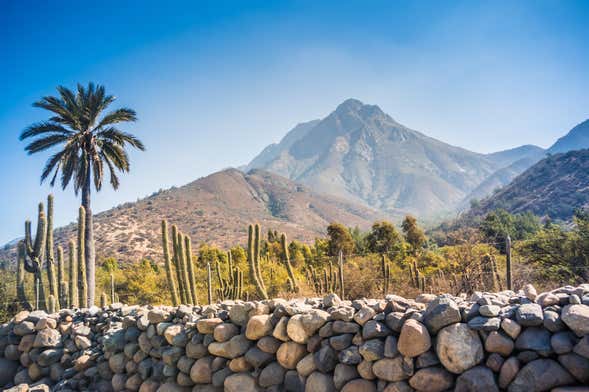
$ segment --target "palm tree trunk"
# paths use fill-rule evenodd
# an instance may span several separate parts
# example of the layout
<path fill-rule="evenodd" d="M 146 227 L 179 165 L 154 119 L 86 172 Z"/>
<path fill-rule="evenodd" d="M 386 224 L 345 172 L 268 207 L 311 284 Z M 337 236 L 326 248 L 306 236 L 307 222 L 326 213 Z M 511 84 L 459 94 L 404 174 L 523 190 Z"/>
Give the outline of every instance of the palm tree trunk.
<path fill-rule="evenodd" d="M 91 172 L 89 169 L 86 182 L 82 190 L 82 205 L 85 209 L 86 219 L 84 248 L 85 246 L 85 260 L 87 279 L 88 293 L 87 306 L 90 307 L 95 305 L 95 251 L 93 235 L 93 217 L 91 207 Z"/>

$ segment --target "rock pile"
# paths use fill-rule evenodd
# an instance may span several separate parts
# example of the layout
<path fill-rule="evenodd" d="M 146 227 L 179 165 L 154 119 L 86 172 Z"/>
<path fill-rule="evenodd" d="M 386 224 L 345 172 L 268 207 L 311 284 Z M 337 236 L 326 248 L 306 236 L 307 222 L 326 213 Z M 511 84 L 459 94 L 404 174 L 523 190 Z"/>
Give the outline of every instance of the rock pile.
<path fill-rule="evenodd" d="M 231 392 L 268 391 L 348 392 L 463 391 L 589 391 L 589 365 L 589 283 L 576 287 L 565 287 L 539 294 L 530 286 L 519 292 L 475 293 L 470 298 L 424 294 L 412 301 L 392 294 L 381 300 L 342 301 L 333 293 L 322 299 L 272 300 L 257 302 L 226 301 L 212 306 L 146 307 L 114 304 L 104 309 L 65 310 L 49 315 L 39 311 L 18 313 L 9 323 L 0 326 L 0 385 L 10 391 L 74 391 L 78 390 L 159 392 L 182 391 L 227 391 Z"/>

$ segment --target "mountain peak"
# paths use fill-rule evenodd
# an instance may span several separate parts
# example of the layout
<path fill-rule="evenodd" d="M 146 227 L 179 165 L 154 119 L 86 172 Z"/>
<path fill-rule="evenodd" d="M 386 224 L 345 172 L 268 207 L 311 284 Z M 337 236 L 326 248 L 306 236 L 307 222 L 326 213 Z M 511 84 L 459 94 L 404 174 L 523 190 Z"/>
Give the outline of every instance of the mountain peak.
<path fill-rule="evenodd" d="M 348 98 L 340 104 L 338 106 L 336 109 L 336 112 L 347 111 L 356 111 L 363 107 L 364 103 L 357 99 L 353 98 Z"/>
<path fill-rule="evenodd" d="M 564 136 L 558 139 L 547 151 L 551 154 L 589 148 L 589 119 L 577 125 L 572 129 Z"/>

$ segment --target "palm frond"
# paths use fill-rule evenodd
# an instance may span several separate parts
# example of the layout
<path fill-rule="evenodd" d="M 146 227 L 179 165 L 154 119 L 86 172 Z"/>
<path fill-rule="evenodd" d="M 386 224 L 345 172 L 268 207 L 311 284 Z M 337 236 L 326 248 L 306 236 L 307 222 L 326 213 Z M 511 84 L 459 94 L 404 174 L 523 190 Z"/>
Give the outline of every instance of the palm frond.
<path fill-rule="evenodd" d="M 134 110 L 127 108 L 120 108 L 106 114 L 99 122 L 95 129 L 99 130 L 106 126 L 123 122 L 133 122 L 137 120 L 136 113 Z"/>
<path fill-rule="evenodd" d="M 35 140 L 25 147 L 25 151 L 30 155 L 53 147 L 57 145 L 65 142 L 69 140 L 69 136 L 57 134 L 55 134 L 44 137 Z"/>
<path fill-rule="evenodd" d="M 58 152 L 49 158 L 46 163 L 41 176 L 41 183 L 45 180 L 54 169 L 59 168 L 62 157 L 66 154 L 67 150 L 63 150 Z M 55 181 L 55 177 L 57 174 L 57 170 L 56 170 L 52 183 Z"/>
<path fill-rule="evenodd" d="M 107 158 L 103 151 L 101 151 L 101 155 L 102 159 L 107 165 L 108 169 L 109 167 L 110 182 L 113 189 L 117 190 L 119 186 L 119 180 L 117 174 L 116 176 L 115 168 L 113 164 L 110 159 Z"/>
<path fill-rule="evenodd" d="M 125 172 L 129 171 L 129 165 L 128 156 L 124 149 L 118 145 L 109 143 L 103 143 L 102 147 L 102 151 L 107 158 L 111 161 L 118 170 Z"/>
<path fill-rule="evenodd" d="M 23 130 L 18 139 L 22 141 L 27 138 L 37 136 L 46 133 L 58 133 L 64 135 L 70 135 L 74 133 L 73 131 L 69 130 L 61 125 L 52 121 L 45 121 L 33 124 Z"/>
<path fill-rule="evenodd" d="M 109 141 L 114 143 L 122 147 L 127 143 L 136 148 L 144 152 L 145 147 L 139 139 L 133 135 L 119 130 L 113 127 L 109 127 L 97 133 L 97 138 Z"/>

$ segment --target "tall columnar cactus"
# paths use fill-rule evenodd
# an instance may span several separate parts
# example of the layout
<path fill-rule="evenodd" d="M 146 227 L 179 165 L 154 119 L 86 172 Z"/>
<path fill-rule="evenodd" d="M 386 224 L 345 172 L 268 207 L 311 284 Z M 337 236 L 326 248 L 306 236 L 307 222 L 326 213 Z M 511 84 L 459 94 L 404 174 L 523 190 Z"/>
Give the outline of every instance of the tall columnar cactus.
<path fill-rule="evenodd" d="M 46 263 L 47 277 L 49 285 L 49 292 L 55 299 L 57 308 L 59 309 L 59 296 L 58 281 L 55 270 L 54 244 L 53 229 L 53 210 L 54 200 L 53 195 L 49 194 L 47 200 L 47 227 L 46 250 Z"/>
<path fill-rule="evenodd" d="M 161 225 L 162 233 L 163 253 L 166 272 L 168 284 L 171 295 L 172 301 L 174 306 L 178 306 L 180 303 L 177 290 L 176 285 L 174 278 L 174 273 L 173 268 L 172 261 L 170 257 L 169 246 L 168 234 L 167 221 L 163 219 Z"/>
<path fill-rule="evenodd" d="M 197 292 L 196 285 L 196 280 L 194 264 L 192 258 L 192 254 L 191 239 L 187 234 L 184 239 L 185 245 L 185 256 L 187 267 L 187 271 L 189 280 L 190 292 L 190 297 L 193 304 L 198 304 Z"/>
<path fill-rule="evenodd" d="M 78 265 L 76 245 L 74 241 L 70 239 L 69 244 L 69 302 L 69 306 L 73 308 L 79 307 L 79 299 L 78 278 L 79 274 L 78 269 Z"/>
<path fill-rule="evenodd" d="M 285 232 L 281 234 L 280 239 L 283 257 L 284 263 L 288 273 L 289 281 L 289 285 L 294 293 L 299 291 L 299 286 L 294 273 L 290 260 L 288 245 L 286 236 Z"/>
<path fill-rule="evenodd" d="M 383 281 L 383 294 L 385 295 L 389 292 L 390 276 L 390 266 L 388 262 L 387 264 L 386 256 L 383 254 L 381 257 L 381 269 Z"/>
<path fill-rule="evenodd" d="M 260 247 L 260 226 L 256 223 L 255 228 L 251 224 L 248 229 L 248 261 L 250 273 L 250 280 L 254 285 L 259 296 L 263 299 L 269 299 L 263 283 L 259 269 Z"/>
<path fill-rule="evenodd" d="M 417 262 L 415 259 L 413 262 L 413 271 L 415 278 L 415 287 L 419 288 L 420 286 L 420 273 L 418 269 Z"/>
<path fill-rule="evenodd" d="M 62 247 L 58 245 L 57 250 L 57 275 L 58 289 L 59 293 L 58 300 L 60 307 L 67 308 L 68 306 L 68 285 L 65 279 L 65 273 L 64 252 Z"/>
<path fill-rule="evenodd" d="M 512 284 L 512 267 L 511 246 L 511 240 L 510 235 L 506 236 L 506 243 L 505 247 L 506 253 L 506 283 L 508 291 L 513 289 Z"/>
<path fill-rule="evenodd" d="M 178 236 L 177 243 L 178 248 L 177 250 L 179 263 L 181 272 L 182 282 L 182 290 L 183 288 L 182 296 L 185 304 L 192 304 L 192 300 L 190 292 L 190 288 L 189 277 L 187 269 L 187 263 L 186 256 L 184 248 L 184 235 L 180 232 L 178 232 Z"/>
<path fill-rule="evenodd" d="M 209 306 L 211 304 L 212 304 L 213 299 L 212 298 L 212 288 L 211 269 L 210 262 L 207 262 L 207 298 Z"/>
<path fill-rule="evenodd" d="M 25 240 L 24 240 L 26 255 L 28 256 L 28 260 L 25 259 L 25 270 L 30 273 L 33 273 L 35 278 L 35 306 L 38 310 L 42 306 L 46 308 L 47 303 L 46 292 L 42 279 L 42 271 L 45 249 L 45 245 L 47 230 L 47 225 L 43 203 L 40 203 L 38 207 L 38 214 L 37 229 L 34 241 L 31 234 L 31 223 L 28 219 L 25 223 Z"/>
<path fill-rule="evenodd" d="M 85 258 L 85 236 L 86 216 L 84 207 L 80 206 L 79 210 L 78 227 L 77 261 L 78 271 L 78 298 L 79 306 L 83 308 L 88 307 L 88 291 Z"/>
<path fill-rule="evenodd" d="M 100 307 L 102 308 L 106 308 L 108 303 L 108 298 L 107 294 L 103 292 L 101 295 L 100 300 Z M 114 301 L 114 298 L 113 299 Z"/>
<path fill-rule="evenodd" d="M 343 301 L 344 297 L 344 280 L 343 259 L 343 253 L 340 249 L 338 261 L 338 271 L 339 281 L 340 297 Z"/>
<path fill-rule="evenodd" d="M 185 303 L 184 293 L 184 289 L 183 274 L 181 268 L 181 261 L 178 254 L 178 229 L 176 225 L 172 225 L 171 236 L 172 236 L 173 256 L 173 261 L 176 272 L 176 277 L 178 285 L 178 294 L 180 302 Z"/>
<path fill-rule="evenodd" d="M 25 286 L 25 276 L 26 272 L 25 268 L 26 260 L 26 255 L 25 244 L 23 241 L 19 241 L 17 247 L 17 257 L 18 255 L 17 264 L 17 297 L 19 304 L 23 309 L 32 310 L 32 307 L 27 299 L 26 295 Z"/>
<path fill-rule="evenodd" d="M 238 299 L 241 297 L 242 283 L 243 278 L 240 269 L 233 266 L 232 254 L 228 250 L 227 255 L 228 264 L 227 269 L 227 279 L 224 278 L 219 260 L 215 261 L 215 270 L 219 284 L 217 291 L 218 298 L 223 300 L 228 299 Z"/>
<path fill-rule="evenodd" d="M 116 302 L 115 299 L 116 295 L 115 284 L 114 273 L 111 273 L 110 276 L 110 281 L 111 299 L 111 303 L 115 303 Z"/>
<path fill-rule="evenodd" d="M 48 298 L 48 307 L 47 305 L 48 313 L 52 314 L 57 312 L 57 302 L 56 298 L 52 295 L 49 295 Z"/>

